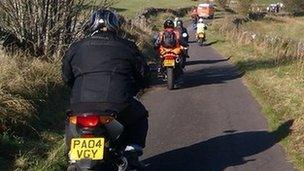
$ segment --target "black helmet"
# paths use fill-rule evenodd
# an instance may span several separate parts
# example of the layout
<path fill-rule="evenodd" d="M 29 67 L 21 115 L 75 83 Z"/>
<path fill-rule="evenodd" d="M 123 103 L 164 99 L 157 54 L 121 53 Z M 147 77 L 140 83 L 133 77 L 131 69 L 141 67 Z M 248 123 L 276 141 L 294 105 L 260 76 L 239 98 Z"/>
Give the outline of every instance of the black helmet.
<path fill-rule="evenodd" d="M 168 28 L 174 28 L 174 23 L 171 19 L 167 19 L 164 23 L 164 27 L 165 29 Z"/>
<path fill-rule="evenodd" d="M 106 28 L 105 31 L 116 32 L 118 31 L 120 26 L 119 21 L 119 20 L 116 14 L 109 10 L 107 10 L 99 9 L 92 14 L 90 19 L 86 26 L 86 30 L 87 30 L 91 33 L 95 32 L 96 31 L 102 31 L 103 28 Z"/>
<path fill-rule="evenodd" d="M 177 20 L 176 25 L 178 27 L 183 27 L 183 21 L 181 20 Z"/>

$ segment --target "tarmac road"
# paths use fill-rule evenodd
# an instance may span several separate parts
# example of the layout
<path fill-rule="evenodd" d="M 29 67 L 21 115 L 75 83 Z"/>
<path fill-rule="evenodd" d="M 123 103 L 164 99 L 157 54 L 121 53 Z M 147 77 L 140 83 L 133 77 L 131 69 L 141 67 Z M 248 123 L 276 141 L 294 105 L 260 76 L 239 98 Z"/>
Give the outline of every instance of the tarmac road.
<path fill-rule="evenodd" d="M 266 120 L 261 112 L 261 108 L 241 81 L 243 74 L 238 72 L 233 65 L 229 64 L 228 60 L 215 51 L 211 46 L 200 47 L 195 43 L 191 43 L 189 53 L 191 57 L 186 67 L 183 87 L 179 89 L 171 91 L 167 90 L 165 85 L 158 85 L 153 87 L 141 98 L 150 113 L 149 124 L 149 132 L 143 158 L 147 171 L 219 171 L 226 170 L 230 171 L 234 170 L 255 171 L 285 171 L 294 170 L 292 166 L 287 160 L 284 152 L 278 143 L 290 133 L 290 128 L 292 121 L 285 122 L 273 132 L 269 132 Z"/>

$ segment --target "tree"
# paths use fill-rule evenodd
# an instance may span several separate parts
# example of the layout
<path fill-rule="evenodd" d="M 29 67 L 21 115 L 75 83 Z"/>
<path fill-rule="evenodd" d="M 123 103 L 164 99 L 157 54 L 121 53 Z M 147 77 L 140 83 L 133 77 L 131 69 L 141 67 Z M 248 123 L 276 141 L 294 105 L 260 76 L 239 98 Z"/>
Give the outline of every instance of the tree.
<path fill-rule="evenodd" d="M 86 20 L 91 8 L 93 8 L 92 1 L 84 0 L 0 0 L 0 28 L 11 36 L 11 37 L 16 39 L 18 46 L 20 46 L 37 56 L 48 55 L 55 55 L 53 54 L 61 55 L 65 49 L 73 40 L 78 34 L 81 29 L 81 20 Z M 116 0 L 102 0 L 98 6 L 98 8 L 106 8 L 116 2 Z"/>

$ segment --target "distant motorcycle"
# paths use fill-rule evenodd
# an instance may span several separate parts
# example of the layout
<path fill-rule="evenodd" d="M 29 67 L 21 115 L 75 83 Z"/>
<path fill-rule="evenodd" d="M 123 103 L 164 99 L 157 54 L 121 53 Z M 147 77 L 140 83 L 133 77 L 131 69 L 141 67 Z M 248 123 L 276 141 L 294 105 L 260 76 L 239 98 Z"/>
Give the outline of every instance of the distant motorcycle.
<path fill-rule="evenodd" d="M 196 37 L 197 41 L 201 47 L 202 45 L 203 47 L 205 40 L 206 42 L 206 33 L 205 31 L 207 30 L 207 26 L 204 22 L 203 18 L 200 18 L 198 21 L 197 25 L 196 26 Z"/>
<path fill-rule="evenodd" d="M 205 32 L 200 32 L 196 34 L 197 44 L 198 42 L 199 46 L 203 46 L 205 41 L 206 41 L 206 36 Z"/>
<path fill-rule="evenodd" d="M 96 171 L 104 170 L 111 171 L 123 171 L 127 170 L 128 166 L 127 160 L 124 156 L 124 147 L 120 145 L 120 141 L 122 140 L 121 136 L 124 130 L 123 125 L 116 120 L 117 113 L 113 111 L 108 111 L 103 113 L 83 113 L 77 114 L 69 113 L 67 118 L 66 139 L 68 151 L 69 164 L 68 171 L 85 171 L 89 170 Z"/>

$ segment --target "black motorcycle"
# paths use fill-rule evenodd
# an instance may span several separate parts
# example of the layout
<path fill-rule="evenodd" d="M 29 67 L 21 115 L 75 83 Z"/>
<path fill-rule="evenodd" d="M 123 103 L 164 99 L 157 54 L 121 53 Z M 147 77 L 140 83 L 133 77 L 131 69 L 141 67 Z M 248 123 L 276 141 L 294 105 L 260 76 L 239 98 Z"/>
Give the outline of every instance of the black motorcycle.
<path fill-rule="evenodd" d="M 124 130 L 123 125 L 116 120 L 117 113 L 112 111 L 108 111 L 103 113 L 90 113 L 74 114 L 70 112 L 67 119 L 66 134 L 66 139 L 68 154 L 69 164 L 68 171 L 86 171 L 90 170 L 107 171 L 123 171 L 128 170 L 128 162 L 124 154 L 124 148 L 121 136 Z"/>

